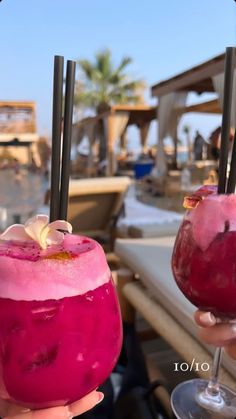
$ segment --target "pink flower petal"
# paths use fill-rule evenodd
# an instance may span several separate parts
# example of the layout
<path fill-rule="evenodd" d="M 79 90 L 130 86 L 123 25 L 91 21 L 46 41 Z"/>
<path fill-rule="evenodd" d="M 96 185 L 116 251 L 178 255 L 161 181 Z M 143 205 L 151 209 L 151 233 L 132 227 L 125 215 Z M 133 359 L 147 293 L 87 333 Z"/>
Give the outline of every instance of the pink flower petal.
<path fill-rule="evenodd" d="M 30 241 L 32 240 L 30 236 L 26 233 L 24 225 L 18 224 L 14 224 L 6 229 L 0 236 L 0 240 L 4 240 L 23 241 Z"/>
<path fill-rule="evenodd" d="M 72 233 L 72 226 L 69 222 L 62 220 L 57 220 L 55 221 L 50 223 L 48 226 L 50 230 L 58 230 L 69 231 L 67 232 Z"/>

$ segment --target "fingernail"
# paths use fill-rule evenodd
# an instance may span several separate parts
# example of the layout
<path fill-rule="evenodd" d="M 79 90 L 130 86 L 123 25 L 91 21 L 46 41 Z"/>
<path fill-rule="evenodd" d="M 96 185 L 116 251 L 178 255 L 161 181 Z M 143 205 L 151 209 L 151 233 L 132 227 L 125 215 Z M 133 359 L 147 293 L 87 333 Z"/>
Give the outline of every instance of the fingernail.
<path fill-rule="evenodd" d="M 22 408 L 20 412 L 22 413 L 26 413 L 30 412 L 30 409 L 28 408 L 23 408 L 23 410 Z"/>
<path fill-rule="evenodd" d="M 216 320 L 214 316 L 211 312 L 205 312 L 200 315 L 200 318 L 201 322 L 205 323 L 209 325 L 214 325 L 216 322 Z"/>
<path fill-rule="evenodd" d="M 104 394 L 101 392 L 97 392 L 98 398 L 97 404 L 99 404 L 104 398 Z"/>

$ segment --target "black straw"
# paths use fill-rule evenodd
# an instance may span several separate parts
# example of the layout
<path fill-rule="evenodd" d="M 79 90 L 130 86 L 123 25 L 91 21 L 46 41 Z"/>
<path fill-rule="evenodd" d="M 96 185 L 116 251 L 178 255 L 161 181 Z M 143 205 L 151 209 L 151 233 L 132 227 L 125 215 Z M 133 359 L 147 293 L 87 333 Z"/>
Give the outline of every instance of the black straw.
<path fill-rule="evenodd" d="M 236 128 L 235 130 L 233 143 L 232 156 L 231 154 L 230 170 L 228 182 L 227 187 L 227 192 L 228 194 L 233 193 L 235 192 L 236 178 Z"/>
<path fill-rule="evenodd" d="M 52 127 L 52 144 L 51 167 L 51 177 L 50 200 L 50 222 L 58 219 L 58 215 L 60 191 L 59 192 L 60 184 L 60 170 L 61 148 L 61 133 L 62 111 L 63 84 L 63 72 L 64 58 L 61 56 L 54 56 L 54 71 L 53 94 L 53 104 Z"/>
<path fill-rule="evenodd" d="M 61 175 L 60 201 L 59 206 L 59 214 L 58 218 L 63 220 L 67 220 L 68 194 L 69 187 L 70 167 L 71 138 L 72 131 L 73 109 L 74 94 L 75 74 L 76 63 L 72 60 L 67 61 L 66 82 L 65 100 L 64 117 L 63 140 L 62 160 Z"/>
<path fill-rule="evenodd" d="M 231 109 L 232 96 L 233 78 L 234 68 L 235 48 L 231 47 L 226 48 L 225 61 L 224 91 L 223 110 L 222 121 L 221 138 L 221 142 L 219 164 L 219 172 L 218 193 L 224 194 L 226 191 L 226 185 L 227 167 L 228 157 L 229 139 L 230 131 Z"/>

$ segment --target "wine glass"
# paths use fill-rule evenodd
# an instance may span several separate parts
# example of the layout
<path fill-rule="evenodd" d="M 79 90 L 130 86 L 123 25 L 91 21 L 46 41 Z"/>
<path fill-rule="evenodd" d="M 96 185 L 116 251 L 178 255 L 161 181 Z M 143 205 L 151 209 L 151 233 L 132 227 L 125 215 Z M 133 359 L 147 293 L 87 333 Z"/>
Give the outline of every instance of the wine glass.
<path fill-rule="evenodd" d="M 236 195 L 232 194 L 226 195 L 217 195 L 215 187 L 203 186 L 191 197 L 185 198 L 184 205 L 187 210 L 175 241 L 172 258 L 172 270 L 177 285 L 188 300 L 201 310 L 212 312 L 215 316 L 225 322 L 236 317 Z M 173 411 L 179 419 L 187 419 L 194 418 L 198 419 L 231 418 L 236 418 L 236 393 L 226 386 L 219 384 L 218 378 L 221 356 L 221 348 L 217 348 L 215 353 L 210 381 L 199 379 L 190 380 L 179 384 L 173 391 L 171 400 Z"/>
<path fill-rule="evenodd" d="M 49 246 L 46 250 L 41 250 L 36 242 L 0 242 L 0 385 L 1 397 L 32 409 L 39 409 L 68 404 L 81 398 L 102 384 L 111 372 L 118 358 L 121 346 L 122 332 L 120 311 L 114 283 L 101 246 L 94 240 L 81 236 L 66 234 L 63 243 Z"/>

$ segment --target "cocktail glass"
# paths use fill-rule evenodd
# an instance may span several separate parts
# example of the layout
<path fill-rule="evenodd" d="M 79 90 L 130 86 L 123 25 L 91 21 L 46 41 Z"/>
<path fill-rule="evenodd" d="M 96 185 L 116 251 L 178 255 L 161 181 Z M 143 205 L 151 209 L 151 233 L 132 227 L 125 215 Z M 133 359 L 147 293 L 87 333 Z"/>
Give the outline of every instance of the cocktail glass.
<path fill-rule="evenodd" d="M 236 317 L 236 195 L 217 195 L 215 187 L 203 187 L 191 197 L 185 199 L 185 207 L 188 208 L 176 238 L 172 258 L 172 269 L 177 285 L 188 300 L 201 310 L 212 312 L 215 316 L 225 322 Z M 212 374 L 210 381 L 196 379 L 181 383 L 175 388 L 172 394 L 172 407 L 177 417 L 183 419 L 236 418 L 236 394 L 230 388 L 219 384 L 218 377 L 221 355 L 221 349 L 217 347 L 213 363 Z"/>
<path fill-rule="evenodd" d="M 0 242 L 0 397 L 33 409 L 38 409 L 67 404 L 79 399 L 103 383 L 113 369 L 120 352 L 122 335 L 120 311 L 115 289 L 103 251 L 99 244 L 89 238 L 66 234 L 63 244 L 50 246 L 47 250 L 41 250 L 36 242 L 23 243 L 11 242 Z"/>

